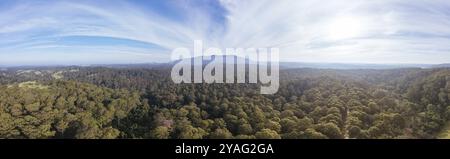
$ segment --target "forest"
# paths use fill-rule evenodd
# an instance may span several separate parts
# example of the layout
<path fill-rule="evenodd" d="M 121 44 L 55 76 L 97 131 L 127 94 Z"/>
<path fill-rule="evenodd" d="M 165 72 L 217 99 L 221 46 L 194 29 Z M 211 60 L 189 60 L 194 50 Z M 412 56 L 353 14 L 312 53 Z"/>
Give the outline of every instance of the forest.
<path fill-rule="evenodd" d="M 280 70 L 280 89 L 275 95 L 260 95 L 258 84 L 174 84 L 170 78 L 170 67 L 163 66 L 89 67 L 21 67 L 2 69 L 0 73 L 0 138 L 31 139 L 119 139 L 127 138 L 149 139 L 410 139 L 450 138 L 450 134 L 442 134 L 449 129 L 450 113 L 450 68 L 353 69 L 341 70 L 336 69 L 288 68 Z"/>

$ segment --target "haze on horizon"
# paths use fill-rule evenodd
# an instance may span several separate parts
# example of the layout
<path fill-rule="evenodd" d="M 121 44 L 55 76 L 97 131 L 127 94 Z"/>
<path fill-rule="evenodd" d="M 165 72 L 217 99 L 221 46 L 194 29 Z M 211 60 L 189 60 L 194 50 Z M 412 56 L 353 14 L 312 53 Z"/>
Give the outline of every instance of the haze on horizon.
<path fill-rule="evenodd" d="M 178 0 L 169 1 L 159 0 L 152 1 L 130 0 L 100 0 L 96 1 L 82 0 L 75 1 L 63 0 L 1 0 L 0 5 L 0 65 L 71 65 L 164 62 L 169 61 L 171 50 L 180 47 L 193 47 L 193 40 L 203 40 L 205 47 L 232 48 L 245 48 L 276 47 L 280 48 L 280 60 L 294 62 L 349 63 L 375 63 L 390 64 L 394 63 L 435 64 L 450 62 L 450 0 L 378 0 L 374 1 L 364 0 L 335 0 L 331 1 L 311 0 Z"/>

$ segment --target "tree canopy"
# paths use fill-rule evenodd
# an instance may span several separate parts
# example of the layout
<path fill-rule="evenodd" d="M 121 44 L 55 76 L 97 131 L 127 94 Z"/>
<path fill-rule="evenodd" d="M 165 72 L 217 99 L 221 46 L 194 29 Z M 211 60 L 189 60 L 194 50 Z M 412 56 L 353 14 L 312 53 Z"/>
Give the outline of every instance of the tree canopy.
<path fill-rule="evenodd" d="M 169 68 L 163 67 L 140 68 L 70 67 L 60 68 L 35 68 L 27 73 L 16 69 L 10 69 L 0 72 L 0 138 L 120 138 L 195 139 L 216 138 L 233 139 L 278 139 L 282 138 L 297 139 L 385 138 L 434 138 L 450 119 L 450 69 L 411 69 L 365 70 L 291 69 L 281 70 L 279 92 L 273 95 L 260 95 L 258 84 L 174 84 L 170 79 Z M 53 78 L 55 73 L 59 73 L 58 79 Z"/>

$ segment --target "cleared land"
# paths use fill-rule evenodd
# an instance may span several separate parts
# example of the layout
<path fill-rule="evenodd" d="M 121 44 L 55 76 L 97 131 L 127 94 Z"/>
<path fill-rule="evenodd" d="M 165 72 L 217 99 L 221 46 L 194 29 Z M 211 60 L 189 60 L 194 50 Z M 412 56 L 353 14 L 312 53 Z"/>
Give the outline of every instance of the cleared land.
<path fill-rule="evenodd" d="M 450 121 L 448 122 L 447 123 L 443 130 L 439 133 L 438 138 L 441 139 L 450 139 Z"/>

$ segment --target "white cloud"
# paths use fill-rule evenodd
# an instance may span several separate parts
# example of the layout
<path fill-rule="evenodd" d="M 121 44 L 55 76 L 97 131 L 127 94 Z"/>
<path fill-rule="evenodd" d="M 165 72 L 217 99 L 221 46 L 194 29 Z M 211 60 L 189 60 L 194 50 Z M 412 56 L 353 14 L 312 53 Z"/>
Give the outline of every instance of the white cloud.
<path fill-rule="evenodd" d="M 56 54 L 54 49 L 62 47 L 49 39 L 67 36 L 96 36 L 135 40 L 157 45 L 165 49 L 165 51 L 138 48 L 134 49 L 128 48 L 125 52 L 129 58 L 142 59 L 138 56 L 129 56 L 133 52 L 150 55 L 154 52 L 169 54 L 172 49 L 179 47 L 191 47 L 195 39 L 204 40 L 205 46 L 223 47 L 281 47 L 281 60 L 292 61 L 327 62 L 409 63 L 442 63 L 450 61 L 449 45 L 450 33 L 450 1 L 442 0 L 427 1 L 423 0 L 378 0 L 374 1 L 362 0 L 335 0 L 331 1 L 309 0 L 220 0 L 220 4 L 228 11 L 223 13 L 226 19 L 222 22 L 212 15 L 211 11 L 190 1 L 179 0 L 170 3 L 186 19 L 180 20 L 174 20 L 155 11 L 143 9 L 139 4 L 131 4 L 126 1 L 108 1 L 105 5 L 87 1 L 78 2 L 70 1 L 60 1 L 54 2 L 50 5 L 43 3 L 19 3 L 8 10 L 0 11 L 0 53 L 7 62 L 8 56 L 15 56 L 14 52 L 26 53 L 31 56 L 52 55 Z M 119 47 L 112 46 L 101 50 L 103 56 L 109 52 L 116 55 Z M 71 48 L 80 51 L 80 56 L 87 56 L 86 50 L 98 51 L 100 50 L 88 47 L 75 49 L 78 45 Z M 54 53 L 50 54 L 42 53 L 46 50 Z M 39 48 L 40 52 L 30 50 Z M 57 56 L 50 58 L 57 60 Z"/>
<path fill-rule="evenodd" d="M 444 44 L 449 42 L 450 36 L 450 2 L 441 0 L 432 1 L 414 0 L 410 1 L 394 0 L 379 0 L 375 1 L 347 0 L 320 1 L 314 0 L 282 0 L 278 1 L 264 0 L 249 0 L 242 3 L 238 0 L 222 0 L 223 5 L 227 7 L 230 12 L 229 17 L 229 30 L 224 40 L 224 45 L 234 47 L 240 46 L 249 47 L 266 47 L 277 46 L 282 49 L 281 60 L 298 61 L 325 62 L 358 62 L 381 63 L 437 63 L 450 62 L 450 45 Z"/>

